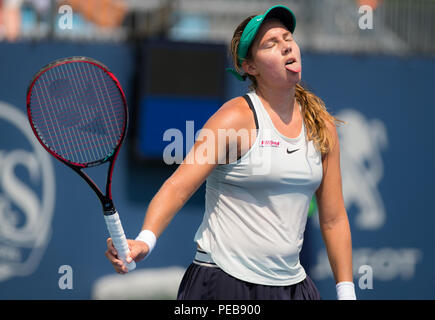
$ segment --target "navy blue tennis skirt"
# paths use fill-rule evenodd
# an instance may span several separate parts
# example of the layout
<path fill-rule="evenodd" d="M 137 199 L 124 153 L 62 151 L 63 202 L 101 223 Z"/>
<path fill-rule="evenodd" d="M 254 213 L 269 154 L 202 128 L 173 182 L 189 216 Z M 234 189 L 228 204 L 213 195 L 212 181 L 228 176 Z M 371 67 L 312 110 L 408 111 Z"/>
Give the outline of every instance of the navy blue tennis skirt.
<path fill-rule="evenodd" d="M 205 259 L 198 259 L 198 252 L 194 261 L 189 266 L 184 275 L 179 288 L 177 299 L 180 300 L 321 300 L 320 295 L 318 290 L 313 282 L 308 276 L 302 281 L 296 284 L 287 286 L 272 286 L 249 283 L 236 278 L 228 274 L 218 267 L 211 261 L 200 261 Z"/>

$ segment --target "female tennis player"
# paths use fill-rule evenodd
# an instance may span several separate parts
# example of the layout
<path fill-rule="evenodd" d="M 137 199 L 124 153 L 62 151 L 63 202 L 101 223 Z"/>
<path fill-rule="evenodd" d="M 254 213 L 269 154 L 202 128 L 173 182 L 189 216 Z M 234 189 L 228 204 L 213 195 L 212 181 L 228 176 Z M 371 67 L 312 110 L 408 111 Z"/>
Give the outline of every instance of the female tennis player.
<path fill-rule="evenodd" d="M 180 166 L 165 182 L 149 204 L 141 232 L 135 240 L 129 240 L 131 258 L 138 262 L 152 251 L 156 241 L 175 215 L 206 180 L 206 198 L 204 218 L 194 238 L 198 246 L 194 260 L 185 273 L 178 292 L 178 299 L 284 299 L 321 299 L 316 286 L 306 273 L 299 259 L 310 201 L 315 193 L 318 205 L 321 230 L 336 283 L 337 299 L 356 299 L 352 271 L 352 249 L 350 229 L 342 195 L 339 142 L 335 124 L 340 121 L 328 113 L 322 100 L 300 86 L 302 61 L 299 48 L 293 37 L 296 21 L 291 10 L 283 6 L 274 6 L 261 15 L 247 17 L 236 29 L 231 44 L 235 70 L 230 71 L 240 80 L 250 79 L 252 90 L 244 96 L 235 98 L 225 103 L 206 123 L 201 131 L 207 138 L 199 138 Z M 107 256 L 119 274 L 127 270 L 117 255 L 109 238 Z M 218 137 L 221 132 L 255 132 L 247 142 L 243 135 L 231 136 L 223 142 L 209 137 Z M 198 153 L 205 151 L 215 161 L 203 161 Z"/>

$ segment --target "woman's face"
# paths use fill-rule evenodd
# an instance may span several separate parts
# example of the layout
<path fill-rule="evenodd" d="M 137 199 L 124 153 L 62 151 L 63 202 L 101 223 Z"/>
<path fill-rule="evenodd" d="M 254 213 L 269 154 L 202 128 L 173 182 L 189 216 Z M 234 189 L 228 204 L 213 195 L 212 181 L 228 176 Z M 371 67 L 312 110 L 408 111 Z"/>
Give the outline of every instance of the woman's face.
<path fill-rule="evenodd" d="M 259 85 L 263 84 L 268 86 L 288 88 L 296 85 L 301 79 L 301 63 L 300 50 L 291 33 L 279 20 L 271 20 L 266 22 L 261 26 L 251 47 L 252 59 L 243 62 L 242 66 L 246 72 L 256 77 L 257 81 Z"/>

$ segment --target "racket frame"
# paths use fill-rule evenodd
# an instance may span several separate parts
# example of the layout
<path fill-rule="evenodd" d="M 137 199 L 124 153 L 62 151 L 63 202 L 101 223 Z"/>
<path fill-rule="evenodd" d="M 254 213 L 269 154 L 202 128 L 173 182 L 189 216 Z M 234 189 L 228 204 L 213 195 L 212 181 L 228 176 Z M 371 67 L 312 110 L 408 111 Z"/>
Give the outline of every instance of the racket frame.
<path fill-rule="evenodd" d="M 118 80 L 110 70 L 103 64 L 91 58 L 74 56 L 75 57 L 64 58 L 54 61 L 40 69 L 33 78 L 27 89 L 26 103 L 29 122 L 34 133 L 39 142 L 49 153 L 72 169 L 83 178 L 99 198 L 103 208 L 104 217 L 115 248 L 118 252 L 120 259 L 124 261 L 128 270 L 131 271 L 137 266 L 134 261 L 127 263 L 126 258 L 129 253 L 129 249 L 121 223 L 119 216 L 113 203 L 111 188 L 114 165 L 127 132 L 128 116 L 127 101 L 123 90 Z M 39 135 L 33 121 L 30 104 L 32 91 L 33 87 L 42 74 L 55 67 L 63 64 L 77 62 L 89 63 L 103 70 L 115 83 L 121 95 L 124 109 L 125 120 L 123 124 L 122 133 L 118 140 L 117 144 L 113 151 L 103 159 L 87 163 L 77 163 L 65 159 L 45 144 Z M 106 183 L 106 190 L 105 195 L 98 186 L 83 169 L 103 164 L 109 161 Z"/>
<path fill-rule="evenodd" d="M 33 78 L 28 87 L 26 101 L 28 117 L 32 129 L 39 142 L 49 153 L 68 166 L 80 175 L 94 191 L 100 200 L 103 207 L 104 215 L 110 215 L 116 212 L 113 202 L 111 188 L 114 164 L 118 155 L 121 146 L 125 138 L 127 130 L 128 118 L 127 101 L 123 90 L 118 80 L 110 70 L 103 64 L 89 57 L 73 56 L 56 60 L 41 68 Z M 125 119 L 122 130 L 122 134 L 115 148 L 111 154 L 102 159 L 85 164 L 73 162 L 60 156 L 44 143 L 38 133 L 33 123 L 30 105 L 31 95 L 33 87 L 36 82 L 44 73 L 57 66 L 74 62 L 78 62 L 89 63 L 101 69 L 115 82 L 116 86 L 120 92 L 124 105 Z M 82 169 L 100 165 L 106 162 L 109 162 L 106 184 L 106 190 L 105 195 L 95 182 Z"/>

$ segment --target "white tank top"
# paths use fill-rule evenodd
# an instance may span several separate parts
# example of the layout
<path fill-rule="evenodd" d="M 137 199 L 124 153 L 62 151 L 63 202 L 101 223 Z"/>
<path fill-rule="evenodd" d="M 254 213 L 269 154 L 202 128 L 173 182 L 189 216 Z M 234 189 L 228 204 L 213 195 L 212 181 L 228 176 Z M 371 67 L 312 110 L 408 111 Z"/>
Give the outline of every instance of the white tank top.
<path fill-rule="evenodd" d="M 315 149 L 313 141 L 307 142 L 304 122 L 299 137 L 289 138 L 280 133 L 275 127 L 268 113 L 255 92 L 249 92 L 248 96 L 252 102 L 258 122 L 257 137 L 250 149 L 238 160 L 228 164 L 218 165 L 206 180 L 205 211 L 204 217 L 194 239 L 201 248 L 208 253 L 216 264 L 227 273 L 241 280 L 258 284 L 280 286 L 295 284 L 305 279 L 306 273 L 299 260 L 310 202 L 322 179 L 323 170 L 320 152 Z"/>

